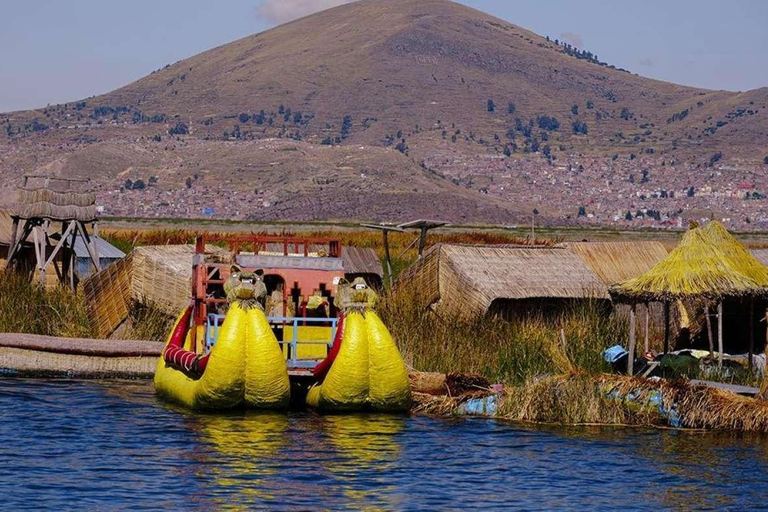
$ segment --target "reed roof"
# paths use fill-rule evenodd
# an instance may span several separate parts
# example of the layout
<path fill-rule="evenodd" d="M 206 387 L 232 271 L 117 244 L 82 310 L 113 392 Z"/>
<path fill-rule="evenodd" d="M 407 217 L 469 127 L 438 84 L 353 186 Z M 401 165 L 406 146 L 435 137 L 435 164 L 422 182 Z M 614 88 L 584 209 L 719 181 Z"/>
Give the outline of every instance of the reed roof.
<path fill-rule="evenodd" d="M 440 302 L 441 307 L 463 316 L 472 316 L 485 313 L 496 299 L 579 299 L 586 298 L 609 299 L 607 287 L 600 279 L 576 254 L 564 247 L 479 246 L 473 245 L 437 244 L 426 253 L 423 258 L 399 277 L 398 286 L 407 286 L 418 291 L 419 297 L 427 306 Z"/>
<path fill-rule="evenodd" d="M 14 210 L 14 214 L 25 219 L 37 217 L 44 217 L 59 220 L 75 220 L 85 222 L 90 222 L 97 219 L 96 195 L 92 192 L 58 191 L 47 188 L 37 189 L 19 189 L 17 204 Z"/>
<path fill-rule="evenodd" d="M 649 270 L 667 256 L 668 252 L 662 243 L 653 241 L 634 241 L 632 242 L 582 242 L 568 243 L 567 247 L 573 251 L 606 285 L 613 285 L 640 276 Z"/>
<path fill-rule="evenodd" d="M 616 299 L 634 301 L 657 301 L 700 298 L 709 299 L 729 298 L 768 295 L 768 270 L 737 240 L 717 222 L 712 222 L 705 228 L 697 227 L 686 232 L 679 244 L 669 255 L 643 275 L 623 282 L 611 288 L 611 293 Z"/>

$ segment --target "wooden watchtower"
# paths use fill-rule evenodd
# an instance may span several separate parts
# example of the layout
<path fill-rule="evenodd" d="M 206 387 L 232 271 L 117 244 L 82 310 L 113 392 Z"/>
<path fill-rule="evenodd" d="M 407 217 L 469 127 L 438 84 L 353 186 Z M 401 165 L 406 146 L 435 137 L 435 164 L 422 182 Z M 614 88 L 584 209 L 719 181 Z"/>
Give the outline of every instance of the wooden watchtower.
<path fill-rule="evenodd" d="M 61 284 L 67 283 L 74 288 L 75 284 L 74 274 L 75 240 L 80 236 L 97 271 L 100 269 L 97 245 L 91 236 L 99 234 L 95 193 L 88 190 L 90 181 L 86 180 L 33 175 L 26 175 L 18 194 L 18 200 L 11 216 L 13 221 L 12 227 L 11 246 L 7 259 L 6 268 L 12 268 L 18 261 L 23 245 L 31 242 L 34 248 L 37 269 L 42 284 L 45 284 L 46 270 L 49 266 L 53 267 Z"/>

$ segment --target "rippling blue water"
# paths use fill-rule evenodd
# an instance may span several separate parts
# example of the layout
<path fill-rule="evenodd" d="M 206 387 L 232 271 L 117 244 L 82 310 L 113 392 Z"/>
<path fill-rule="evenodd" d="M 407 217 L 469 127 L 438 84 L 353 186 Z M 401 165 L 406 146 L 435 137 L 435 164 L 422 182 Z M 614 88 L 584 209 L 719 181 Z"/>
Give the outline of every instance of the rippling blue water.
<path fill-rule="evenodd" d="M 692 508 L 708 506 L 742 509 L 767 503 L 768 438 L 761 436 L 691 433 L 639 429 L 529 428 L 498 421 L 475 419 L 447 420 L 422 417 L 360 416 L 318 416 L 313 413 L 192 415 L 157 402 L 150 383 L 0 380 L 0 508 L 7 510 L 44 507 L 55 509 L 212 509 L 234 507 L 306 509 L 354 509 L 549 508 Z"/>

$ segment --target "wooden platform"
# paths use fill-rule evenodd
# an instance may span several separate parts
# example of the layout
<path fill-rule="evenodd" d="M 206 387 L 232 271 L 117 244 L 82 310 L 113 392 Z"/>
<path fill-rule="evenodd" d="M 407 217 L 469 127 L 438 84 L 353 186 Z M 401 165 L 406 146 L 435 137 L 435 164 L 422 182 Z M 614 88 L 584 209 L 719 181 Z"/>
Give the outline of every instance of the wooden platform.
<path fill-rule="evenodd" d="M 759 392 L 759 388 L 755 387 L 736 385 L 711 381 L 701 380 L 691 380 L 690 383 L 696 385 L 700 385 L 733 392 L 740 395 L 747 396 L 756 396 Z"/>

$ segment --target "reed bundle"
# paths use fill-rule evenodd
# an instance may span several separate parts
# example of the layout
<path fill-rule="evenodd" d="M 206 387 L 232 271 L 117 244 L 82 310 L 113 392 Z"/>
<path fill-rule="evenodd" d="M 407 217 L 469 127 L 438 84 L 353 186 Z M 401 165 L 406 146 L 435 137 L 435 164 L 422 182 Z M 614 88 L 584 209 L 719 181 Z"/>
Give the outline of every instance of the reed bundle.
<path fill-rule="evenodd" d="M 18 348 L 0 347 L 0 369 L 11 370 L 18 375 L 43 377 L 54 376 L 62 376 L 82 378 L 149 378 L 153 375 L 157 361 L 157 356 L 119 357 L 109 357 L 46 352 Z"/>

